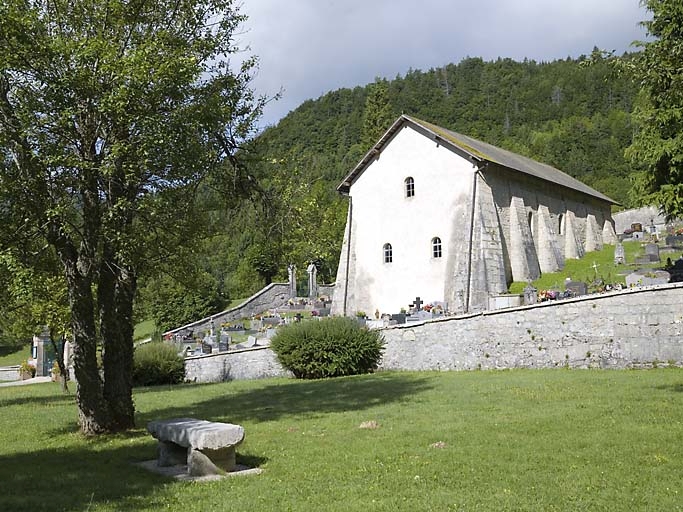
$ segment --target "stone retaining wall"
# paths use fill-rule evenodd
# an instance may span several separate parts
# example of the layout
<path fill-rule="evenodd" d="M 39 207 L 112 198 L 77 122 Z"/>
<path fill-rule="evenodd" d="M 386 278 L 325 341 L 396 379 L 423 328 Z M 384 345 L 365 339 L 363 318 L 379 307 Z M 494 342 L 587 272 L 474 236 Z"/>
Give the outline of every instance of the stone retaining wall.
<path fill-rule="evenodd" d="M 286 283 L 272 283 L 255 294 L 238 306 L 172 330 L 168 331 L 164 334 L 173 334 L 180 331 L 192 331 L 196 333 L 202 333 L 210 330 L 212 324 L 217 331 L 221 324 L 249 317 L 283 306 L 289 299 L 289 285 Z"/>
<path fill-rule="evenodd" d="M 654 287 L 635 288 L 607 294 L 588 296 L 499 311 L 488 311 L 481 314 L 431 321 L 418 326 L 398 326 L 383 330 L 387 345 L 380 368 L 407 370 L 460 370 L 506 368 L 549 368 L 566 366 L 573 368 L 629 368 L 668 364 L 683 365 L 683 284 L 673 284 Z"/>
<path fill-rule="evenodd" d="M 19 380 L 20 376 L 19 371 L 19 367 L 17 364 L 16 366 L 0 367 L 0 382 L 9 381 L 14 381 Z"/>
<path fill-rule="evenodd" d="M 249 380 L 272 377 L 291 376 L 289 372 L 282 368 L 272 350 L 267 347 L 256 347 L 247 349 L 207 355 L 190 357 L 185 359 L 185 377 L 187 381 L 200 383 L 228 381 L 233 380 Z"/>
<path fill-rule="evenodd" d="M 638 288 L 522 307 L 434 320 L 420 324 L 396 326 L 383 330 L 386 346 L 380 370 L 463 370 L 519 368 L 634 368 L 661 365 L 683 366 L 683 283 Z M 204 382 L 284 376 L 289 375 L 278 363 L 273 352 L 267 346 L 238 351 L 190 358 L 186 359 L 186 378 L 191 381 Z"/>

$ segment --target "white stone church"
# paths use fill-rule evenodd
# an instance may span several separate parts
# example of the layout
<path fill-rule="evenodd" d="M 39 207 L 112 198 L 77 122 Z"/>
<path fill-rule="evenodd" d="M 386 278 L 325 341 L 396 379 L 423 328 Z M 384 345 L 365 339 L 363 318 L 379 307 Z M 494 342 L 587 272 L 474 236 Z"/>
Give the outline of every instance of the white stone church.
<path fill-rule="evenodd" d="M 426 303 L 445 303 L 452 314 L 488 309 L 490 297 L 505 294 L 511 281 L 535 280 L 541 273 L 559 271 L 568 258 L 581 258 L 585 252 L 601 249 L 603 244 L 617 242 L 610 211 L 613 200 L 553 167 L 403 114 L 390 128 L 340 184 L 338 190 L 349 197 L 349 210 L 332 304 L 332 314 L 352 316 L 359 310 L 368 313 L 397 313 L 419 296 Z"/>

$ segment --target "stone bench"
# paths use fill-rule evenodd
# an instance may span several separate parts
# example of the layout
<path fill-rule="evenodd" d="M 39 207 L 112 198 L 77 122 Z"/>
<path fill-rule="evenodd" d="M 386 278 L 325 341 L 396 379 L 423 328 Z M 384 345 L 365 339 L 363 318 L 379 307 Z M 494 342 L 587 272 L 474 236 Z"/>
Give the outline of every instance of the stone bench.
<path fill-rule="evenodd" d="M 173 419 L 152 421 L 147 424 L 147 431 L 159 441 L 159 449 L 157 465 L 161 467 L 180 465 L 187 465 L 189 475 L 194 476 L 219 475 L 235 469 L 235 448 L 244 440 L 244 430 L 242 426 L 227 423 L 213 422 L 191 418 L 177 418 Z"/>

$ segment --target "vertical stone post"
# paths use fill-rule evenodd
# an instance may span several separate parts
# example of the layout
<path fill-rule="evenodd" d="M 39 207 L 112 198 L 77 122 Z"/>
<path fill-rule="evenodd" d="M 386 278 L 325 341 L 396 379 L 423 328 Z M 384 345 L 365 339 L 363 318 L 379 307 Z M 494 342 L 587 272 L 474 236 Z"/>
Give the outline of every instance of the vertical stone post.
<path fill-rule="evenodd" d="M 293 263 L 288 266 L 288 274 L 289 294 L 289 298 L 292 299 L 296 298 L 297 294 L 296 277 L 296 267 Z"/>
<path fill-rule="evenodd" d="M 317 286 L 317 269 L 314 263 L 312 261 L 307 268 L 307 271 L 309 275 L 309 282 L 308 280 L 309 288 L 309 298 L 313 299 L 317 298 L 318 293 Z"/>

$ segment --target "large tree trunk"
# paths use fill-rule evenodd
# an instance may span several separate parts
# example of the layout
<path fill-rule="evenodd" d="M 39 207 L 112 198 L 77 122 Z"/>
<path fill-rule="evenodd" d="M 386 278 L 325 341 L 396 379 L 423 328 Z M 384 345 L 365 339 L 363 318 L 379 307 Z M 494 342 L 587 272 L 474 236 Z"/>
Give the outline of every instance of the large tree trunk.
<path fill-rule="evenodd" d="M 79 276 L 75 264 L 67 266 L 67 279 L 69 291 L 69 298 L 72 314 L 72 319 L 74 343 L 73 350 L 75 376 L 77 381 L 76 399 L 79 411 L 79 422 L 82 433 L 89 435 L 99 434 L 110 430 L 110 418 L 109 409 L 103 393 L 103 385 L 97 365 L 97 340 L 94 315 L 94 303 L 91 285 L 89 280 Z"/>
<path fill-rule="evenodd" d="M 134 427 L 134 406 L 132 396 L 133 341 L 133 303 L 136 282 L 133 273 L 124 268 L 114 259 L 112 247 L 106 244 L 100 272 L 98 299 L 100 314 L 100 329 L 103 341 L 104 393 L 111 415 L 111 429 L 115 431 L 125 430 Z"/>

